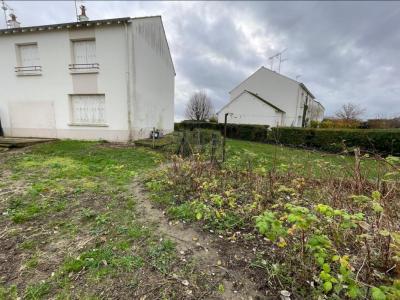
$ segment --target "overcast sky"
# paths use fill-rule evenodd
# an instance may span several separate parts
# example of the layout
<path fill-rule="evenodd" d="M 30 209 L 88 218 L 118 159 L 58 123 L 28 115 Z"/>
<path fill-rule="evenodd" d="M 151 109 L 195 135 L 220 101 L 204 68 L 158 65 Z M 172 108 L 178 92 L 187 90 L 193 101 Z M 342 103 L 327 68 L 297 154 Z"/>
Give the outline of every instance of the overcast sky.
<path fill-rule="evenodd" d="M 198 90 L 207 90 L 217 110 L 229 100 L 229 91 L 261 66 L 270 67 L 269 57 L 287 47 L 284 57 L 288 60 L 282 63 L 281 73 L 305 83 L 326 109 L 326 115 L 332 115 L 343 103 L 354 102 L 367 109 L 366 117 L 400 115 L 400 2 L 326 2 L 190 2 L 100 2 L 84 1 L 89 19 L 162 15 L 177 74 L 175 94 L 175 117 L 178 121 L 183 118 L 185 104 L 192 93 Z M 23 26 L 28 26 L 75 21 L 75 2 L 22 2 L 6 1 L 13 8 Z M 4 19 L 1 24 L 4 28 Z"/>

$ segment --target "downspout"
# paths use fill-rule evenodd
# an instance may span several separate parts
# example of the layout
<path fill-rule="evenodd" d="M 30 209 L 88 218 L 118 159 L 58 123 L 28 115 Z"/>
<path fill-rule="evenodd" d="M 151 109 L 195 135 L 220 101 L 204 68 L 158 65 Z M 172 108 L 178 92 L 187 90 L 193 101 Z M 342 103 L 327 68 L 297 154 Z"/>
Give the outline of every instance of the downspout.
<path fill-rule="evenodd" d="M 128 140 L 129 142 L 133 140 L 132 127 L 132 105 L 131 101 L 132 97 L 131 98 L 132 94 L 130 83 L 131 85 L 131 71 L 130 73 L 131 65 L 131 56 L 130 54 L 132 53 L 131 48 L 131 44 L 129 41 L 129 35 L 128 26 L 126 22 L 124 22 L 125 31 L 126 37 L 126 47 L 127 55 L 126 60 L 127 60 L 126 64 L 127 66 L 126 76 L 127 98 L 128 120 Z"/>
<path fill-rule="evenodd" d="M 302 127 L 306 127 L 307 124 L 306 119 L 308 108 L 308 104 L 309 96 L 310 95 L 306 94 L 306 99 L 304 105 L 303 111 L 302 122 Z"/>
<path fill-rule="evenodd" d="M 297 128 L 298 121 L 299 111 L 301 99 L 301 89 L 300 85 L 298 85 L 298 89 L 296 105 L 296 113 L 294 118 L 294 122 L 295 122 Z"/>

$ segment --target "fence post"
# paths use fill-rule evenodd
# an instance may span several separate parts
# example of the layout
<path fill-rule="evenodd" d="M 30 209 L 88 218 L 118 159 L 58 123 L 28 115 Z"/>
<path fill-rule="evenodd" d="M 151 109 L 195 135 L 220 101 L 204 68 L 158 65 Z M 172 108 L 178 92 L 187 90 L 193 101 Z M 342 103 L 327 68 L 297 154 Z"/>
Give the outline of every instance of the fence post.
<path fill-rule="evenodd" d="M 216 149 L 217 141 L 216 136 L 213 132 L 212 134 L 211 143 L 211 163 L 214 163 L 216 160 Z"/>
<path fill-rule="evenodd" d="M 223 144 L 222 161 L 223 162 L 225 162 L 226 150 L 225 151 L 226 141 L 227 125 L 227 118 L 229 114 L 230 113 L 225 113 L 224 120 L 224 129 Z"/>

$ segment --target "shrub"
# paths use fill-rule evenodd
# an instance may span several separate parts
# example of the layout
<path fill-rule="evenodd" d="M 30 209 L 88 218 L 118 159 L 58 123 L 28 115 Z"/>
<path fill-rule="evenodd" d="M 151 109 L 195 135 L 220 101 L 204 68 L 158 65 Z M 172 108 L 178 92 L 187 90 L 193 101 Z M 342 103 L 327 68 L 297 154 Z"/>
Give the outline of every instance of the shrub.
<path fill-rule="evenodd" d="M 274 140 L 282 144 L 287 145 L 305 147 L 319 149 L 330 152 L 339 152 L 354 147 L 359 147 L 364 151 L 375 152 L 383 154 L 400 155 L 400 130 L 374 130 L 352 129 L 322 129 L 300 128 L 273 128 L 269 140 Z"/>

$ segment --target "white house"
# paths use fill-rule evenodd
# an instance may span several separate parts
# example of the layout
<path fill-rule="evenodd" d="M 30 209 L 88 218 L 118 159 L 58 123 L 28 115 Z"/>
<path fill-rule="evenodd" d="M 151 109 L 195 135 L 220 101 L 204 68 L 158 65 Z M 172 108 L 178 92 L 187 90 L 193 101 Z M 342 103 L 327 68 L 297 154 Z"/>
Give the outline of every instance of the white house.
<path fill-rule="evenodd" d="M 24 137 L 39 137 L 93 140 L 103 139 L 113 141 L 128 141 L 150 136 L 150 132 L 154 127 L 166 133 L 173 131 L 174 113 L 174 89 L 175 71 L 168 44 L 160 16 L 137 18 L 123 18 L 88 21 L 83 11 L 79 22 L 27 27 L 18 27 L 18 23 L 11 28 L 0 30 L 0 120 L 5 136 Z"/>
<path fill-rule="evenodd" d="M 322 121 L 324 112 L 324 107 L 316 100 L 312 93 L 308 90 L 304 84 L 263 67 L 262 67 L 254 73 L 236 87 L 230 93 L 230 100 L 225 106 L 221 108 L 217 114 L 219 123 L 223 123 L 226 114 L 229 114 L 227 118 L 227 123 L 268 125 L 272 127 L 279 126 L 291 126 L 300 127 L 305 125 L 312 120 Z"/>

